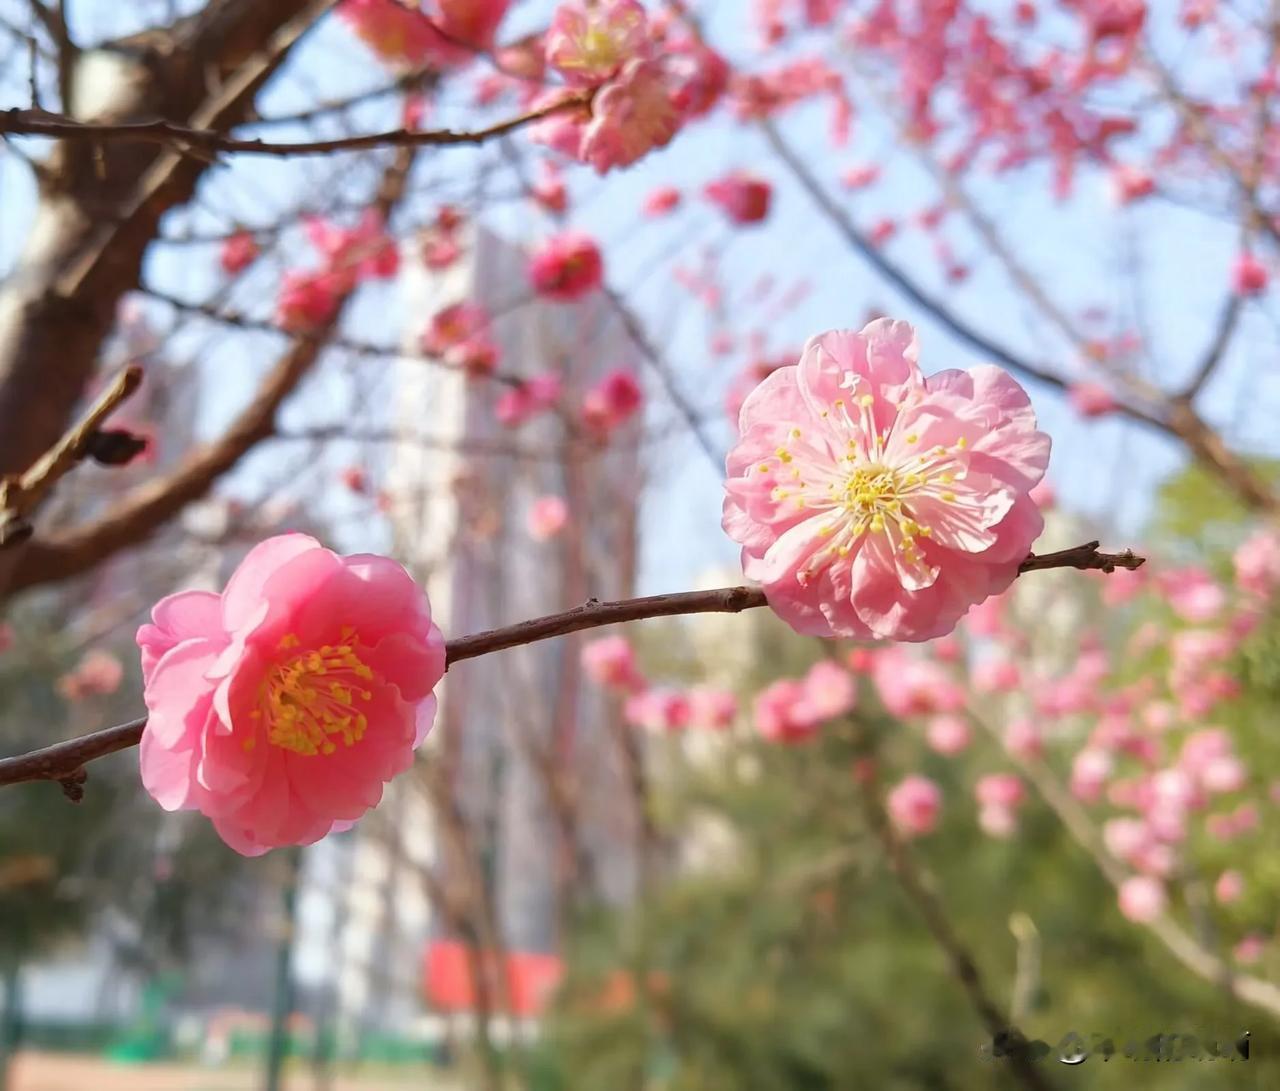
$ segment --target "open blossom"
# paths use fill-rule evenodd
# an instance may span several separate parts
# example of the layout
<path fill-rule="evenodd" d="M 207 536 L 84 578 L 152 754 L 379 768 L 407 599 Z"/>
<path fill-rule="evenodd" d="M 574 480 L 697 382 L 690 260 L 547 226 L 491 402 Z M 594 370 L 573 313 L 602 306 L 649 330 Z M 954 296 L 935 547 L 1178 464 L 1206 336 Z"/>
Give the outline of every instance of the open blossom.
<path fill-rule="evenodd" d="M 1121 912 L 1128 919 L 1137 923 L 1149 923 L 1164 913 L 1167 905 L 1167 897 L 1164 886 L 1159 880 L 1149 876 L 1130 876 L 1122 882 L 1118 890 L 1118 901 Z"/>
<path fill-rule="evenodd" d="M 375 555 L 338 556 L 304 534 L 286 534 L 263 541 L 246 556 L 221 594 L 191 590 L 162 598 L 138 632 L 148 717 L 140 748 L 142 783 L 166 810 L 197 810 L 209 817 L 223 840 L 243 855 L 257 855 L 274 846 L 313 844 L 339 825 L 353 823 L 380 800 L 384 784 L 409 767 L 435 716 L 433 690 L 445 671 L 445 645 L 424 593 L 397 562 Z"/>
<path fill-rule="evenodd" d="M 731 173 L 706 185 L 703 194 L 712 202 L 720 207 L 733 222 L 744 225 L 762 222 L 767 216 L 771 207 L 772 189 L 770 183 L 746 171 L 739 170 Z"/>
<path fill-rule="evenodd" d="M 60 677 L 57 684 L 58 692 L 68 700 L 79 700 L 96 695 L 110 695 L 118 689 L 123 678 L 123 666 L 118 658 L 109 652 L 96 649 L 86 653 L 74 670 Z"/>
<path fill-rule="evenodd" d="M 584 423 L 593 430 L 605 436 L 633 417 L 643 405 L 643 392 L 633 373 L 628 368 L 616 368 L 608 373 L 584 395 L 581 412 Z"/>
<path fill-rule="evenodd" d="M 607 688 L 633 692 L 643 688 L 645 684 L 644 679 L 639 670 L 633 648 L 625 637 L 618 635 L 596 639 L 585 644 L 581 653 L 581 663 L 588 677 L 598 684 Z"/>
<path fill-rule="evenodd" d="M 276 308 L 276 322 L 286 332 L 298 332 L 326 325 L 336 314 L 341 300 L 348 288 L 340 277 L 328 272 L 302 272 L 288 271 L 283 276 Z"/>
<path fill-rule="evenodd" d="M 562 386 L 559 376 L 552 372 L 542 372 L 504 391 L 495 404 L 495 414 L 500 423 L 509 427 L 518 426 L 534 416 L 551 408 L 560 398 Z"/>
<path fill-rule="evenodd" d="M 591 118 L 582 132 L 577 158 L 591 165 L 600 175 L 615 167 L 627 167 L 654 149 L 666 146 L 679 130 L 681 118 L 660 65 L 654 60 L 634 59 L 627 62 L 618 74 L 597 91 L 591 104 Z"/>
<path fill-rule="evenodd" d="M 757 695 L 754 707 L 755 726 L 763 737 L 773 742 L 788 743 L 802 742 L 812 737 L 821 725 L 821 721 L 807 704 L 803 682 L 792 679 L 782 679 L 767 687 Z"/>
<path fill-rule="evenodd" d="M 918 368 L 916 335 L 908 324 L 879 318 L 860 332 L 835 331 L 810 340 L 798 364 L 772 372 L 744 402 L 739 423 L 741 438 L 729 455 L 723 526 L 743 547 L 744 574 L 762 584 L 771 607 L 800 633 L 920 641 L 948 634 L 968 608 L 1009 587 L 1044 523 L 1028 492 L 1044 475 L 1050 439 L 1038 431 L 1028 396 L 1013 379 L 994 365 L 924 377 Z"/>
<path fill-rule="evenodd" d="M 603 0 L 599 3 L 585 4 L 570 0 L 556 9 L 545 38 L 546 57 L 549 64 L 562 74 L 569 83 L 579 86 L 595 86 L 610 78 L 630 59 L 648 57 L 653 49 L 653 39 L 644 7 L 636 0 Z"/>
<path fill-rule="evenodd" d="M 603 260 L 597 244 L 589 235 L 578 231 L 565 231 L 546 240 L 531 257 L 529 264 L 529 275 L 535 291 L 550 299 L 566 302 L 577 300 L 599 287 L 603 280 Z"/>
<path fill-rule="evenodd" d="M 964 750 L 972 741 L 972 734 L 968 724 L 962 717 L 951 714 L 940 714 L 930 719 L 926 726 L 926 740 L 931 749 L 941 754 L 951 756 Z"/>
<path fill-rule="evenodd" d="M 940 789 L 931 779 L 917 775 L 910 775 L 893 788 L 886 796 L 886 807 L 891 820 L 900 833 L 912 837 L 930 833 L 935 828 L 941 807 L 942 799 Z"/>

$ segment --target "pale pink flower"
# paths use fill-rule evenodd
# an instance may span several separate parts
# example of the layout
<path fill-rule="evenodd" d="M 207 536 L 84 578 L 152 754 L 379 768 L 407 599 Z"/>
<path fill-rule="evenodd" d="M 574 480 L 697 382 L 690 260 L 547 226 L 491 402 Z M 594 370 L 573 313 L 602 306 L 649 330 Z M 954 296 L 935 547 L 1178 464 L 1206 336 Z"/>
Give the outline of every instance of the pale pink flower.
<path fill-rule="evenodd" d="M 557 403 L 561 395 L 562 385 L 559 376 L 552 372 L 542 372 L 504 391 L 495 404 L 495 415 L 501 424 L 514 428 L 540 413 L 547 411 Z"/>
<path fill-rule="evenodd" d="M 654 731 L 672 732 L 681 730 L 689 725 L 691 718 L 691 706 L 688 697 L 682 692 L 665 689 L 649 689 L 634 695 L 627 700 L 624 711 L 627 721 L 633 725 Z"/>
<path fill-rule="evenodd" d="M 1159 578 L 1160 588 L 1173 610 L 1186 621 L 1198 624 L 1214 620 L 1226 606 L 1227 596 L 1225 589 L 1203 568 L 1196 566 L 1166 570 Z"/>
<path fill-rule="evenodd" d="M 1042 735 L 1038 728 L 1028 719 L 1021 717 L 1011 720 L 1006 726 L 1003 739 L 1005 747 L 1011 755 L 1023 760 L 1036 760 L 1043 756 L 1044 746 Z"/>
<path fill-rule="evenodd" d="M 220 254 L 220 263 L 223 271 L 229 275 L 235 275 L 247 268 L 258 258 L 259 247 L 253 234 L 247 231 L 240 231 L 227 238 L 224 242 Z"/>
<path fill-rule="evenodd" d="M 1243 965 L 1249 965 L 1257 963 L 1265 952 L 1267 941 L 1266 937 L 1257 933 L 1250 933 L 1240 940 L 1233 949 L 1232 955 L 1233 959 Z"/>
<path fill-rule="evenodd" d="M 672 185 L 656 187 L 647 195 L 642 208 L 645 215 L 652 217 L 666 216 L 680 205 L 682 198 L 681 191 Z"/>
<path fill-rule="evenodd" d="M 829 660 L 820 660 L 812 666 L 803 680 L 805 705 L 811 715 L 818 720 L 829 720 L 851 711 L 856 703 L 857 693 L 856 682 L 849 672 Z"/>
<path fill-rule="evenodd" d="M 1100 798 L 1103 788 L 1113 769 L 1113 760 L 1110 754 L 1101 750 L 1087 748 L 1078 752 L 1073 762 L 1070 780 L 1070 789 L 1075 796 L 1085 802 L 1095 802 Z"/>
<path fill-rule="evenodd" d="M 565 231 L 544 241 L 530 258 L 529 275 L 535 291 L 550 299 L 567 302 L 579 299 L 598 288 L 603 281 L 603 261 L 599 248 L 592 237 L 580 231 Z"/>
<path fill-rule="evenodd" d="M 986 774 L 976 782 L 974 790 L 977 802 L 982 806 L 997 806 L 1011 809 L 1020 806 L 1025 800 L 1025 787 L 1022 781 L 1016 774 L 1008 773 Z"/>
<path fill-rule="evenodd" d="M 123 679 L 123 666 L 117 656 L 107 651 L 95 649 L 86 653 L 73 671 L 59 678 L 57 687 L 62 696 L 69 700 L 79 700 L 92 696 L 109 695 L 117 691 Z"/>
<path fill-rule="evenodd" d="M 433 314 L 420 339 L 422 350 L 429 355 L 442 356 L 451 348 L 488 329 L 489 319 L 487 310 L 480 304 L 468 301 L 463 301 L 445 307 Z"/>
<path fill-rule="evenodd" d="M 547 541 L 560 533 L 568 522 L 568 506 L 560 496 L 546 495 L 537 498 L 532 504 L 528 512 L 527 526 L 530 536 L 537 541 Z"/>
<path fill-rule="evenodd" d="M 881 173 L 881 168 L 877 165 L 868 165 L 851 166 L 841 173 L 841 183 L 845 188 L 856 190 L 867 188 L 879 180 Z"/>
<path fill-rule="evenodd" d="M 941 791 L 933 781 L 920 775 L 908 775 L 886 795 L 886 807 L 890 818 L 896 829 L 905 836 L 914 837 L 930 833 L 936 826 L 942 802 Z"/>
<path fill-rule="evenodd" d="M 437 705 L 432 690 L 445 671 L 445 639 L 432 621 L 427 597 L 398 563 L 372 554 L 339 557 L 305 534 L 285 534 L 259 543 L 240 564 L 221 595 L 192 590 L 162 598 L 138 633 L 148 715 L 139 753 L 145 789 L 167 810 L 198 810 L 211 819 L 221 838 L 242 855 L 257 855 L 274 846 L 310 844 L 358 819 L 381 799 L 384 784 L 411 765 L 414 751 L 431 727 Z"/>
<path fill-rule="evenodd" d="M 400 0 L 344 0 L 337 10 L 362 40 L 385 62 L 397 68 L 414 68 L 429 62 L 444 67 L 462 65 L 492 45 L 497 28 L 509 4 L 509 0 L 437 0 L 430 12 Z"/>
<path fill-rule="evenodd" d="M 757 729 L 764 738 L 778 743 L 796 743 L 805 741 L 813 736 L 820 726 L 820 720 L 813 714 L 806 701 L 803 683 L 795 680 L 783 679 L 772 684 L 758 694 L 753 709 Z"/>
<path fill-rule="evenodd" d="M 968 608 L 1009 587 L 1044 522 L 1028 493 L 1043 475 L 1049 452 L 1049 438 L 1037 431 L 1029 398 L 1013 379 L 993 365 L 923 377 L 916 363 L 917 341 L 909 324 L 880 319 L 859 332 L 837 331 L 810 340 L 797 366 L 778 368 L 746 399 L 739 418 L 740 440 L 729 454 L 723 526 L 743 547 L 744 574 L 762 584 L 772 608 L 800 633 L 920 641 L 948 634 Z"/>
<path fill-rule="evenodd" d="M 967 748 L 973 738 L 968 724 L 961 716 L 942 714 L 931 718 L 926 725 L 926 741 L 934 751 L 949 756 L 956 754 Z"/>
<path fill-rule="evenodd" d="M 586 4 L 571 0 L 557 7 L 545 37 L 546 59 L 569 83 L 580 86 L 598 85 L 613 76 L 629 59 L 647 57 L 652 53 L 653 39 L 644 7 L 636 0 L 602 0 L 598 3 Z"/>
<path fill-rule="evenodd" d="M 1100 417 L 1114 411 L 1120 406 L 1109 389 L 1102 384 L 1092 381 L 1082 381 L 1069 385 L 1066 398 L 1076 412 L 1086 418 Z"/>
<path fill-rule="evenodd" d="M 1265 292 L 1269 281 L 1269 274 L 1266 266 L 1249 252 L 1243 252 L 1237 257 L 1232 269 L 1232 286 L 1235 293 L 1241 296 L 1255 296 Z"/>
<path fill-rule="evenodd" d="M 1268 527 L 1255 532 L 1236 549 L 1233 558 L 1237 585 L 1249 594 L 1268 598 L 1280 585 L 1280 534 Z"/>
<path fill-rule="evenodd" d="M 1002 657 L 985 659 L 976 664 L 972 672 L 971 679 L 975 692 L 983 694 L 1010 693 L 1017 689 L 1021 679 L 1018 667 L 1012 660 Z"/>
<path fill-rule="evenodd" d="M 1219 904 L 1227 905 L 1238 901 L 1243 895 L 1245 886 L 1244 879 L 1239 870 L 1229 869 L 1222 872 L 1218 877 L 1214 886 L 1214 895 Z"/>
<path fill-rule="evenodd" d="M 989 836 L 999 839 L 1007 839 L 1017 832 L 1018 826 L 1017 812 L 1013 808 L 999 805 L 984 805 L 979 808 L 978 823 L 980 828 Z"/>
<path fill-rule="evenodd" d="M 731 726 L 737 714 L 738 706 L 737 698 L 730 692 L 710 686 L 698 686 L 690 690 L 688 695 L 690 706 L 690 723 L 695 726 L 716 729 L 724 729 Z"/>
<path fill-rule="evenodd" d="M 1125 816 L 1108 819 L 1102 826 L 1102 838 L 1107 851 L 1118 860 L 1132 864 L 1139 854 L 1151 844 L 1152 836 L 1148 826 L 1141 819 Z"/>
<path fill-rule="evenodd" d="M 745 170 L 737 170 L 704 186 L 704 196 L 720 207 L 733 222 L 744 225 L 758 223 L 766 218 L 771 207 L 772 187 L 769 182 Z"/>
<path fill-rule="evenodd" d="M 678 131 L 681 121 L 680 114 L 673 102 L 660 65 L 655 61 L 636 59 L 627 62 L 618 74 L 599 89 L 592 100 L 590 120 L 583 129 L 577 157 L 603 174 L 616 167 L 628 167 L 652 150 L 666 146 Z"/>
<path fill-rule="evenodd" d="M 616 635 L 596 639 L 584 645 L 581 652 L 581 663 L 586 674 L 597 684 L 604 687 L 633 693 L 646 685 L 639 670 L 632 645 L 624 636 Z"/>
<path fill-rule="evenodd" d="M 1167 898 L 1163 884 L 1157 879 L 1144 875 L 1129 877 L 1122 882 L 1118 890 L 1118 902 L 1120 910 L 1127 919 L 1136 923 L 1148 923 L 1163 915 L 1167 906 Z"/>
<path fill-rule="evenodd" d="M 900 719 L 943 712 L 956 712 L 965 704 L 965 692 L 939 663 L 908 653 L 903 649 L 890 647 L 878 650 L 872 664 L 872 676 L 879 696 L 886 710 L 894 717 Z"/>

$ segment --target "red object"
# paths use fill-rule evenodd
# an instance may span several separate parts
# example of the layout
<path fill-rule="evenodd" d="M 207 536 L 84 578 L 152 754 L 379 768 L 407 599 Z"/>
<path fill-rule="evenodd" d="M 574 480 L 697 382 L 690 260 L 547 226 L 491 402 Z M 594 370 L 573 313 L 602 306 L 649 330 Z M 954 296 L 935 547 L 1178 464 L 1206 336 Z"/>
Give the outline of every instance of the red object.
<path fill-rule="evenodd" d="M 428 1001 L 435 1010 L 447 1012 L 470 1012 L 476 1008 L 476 984 L 472 970 L 472 956 L 464 943 L 446 940 L 433 942 L 427 947 L 424 963 L 424 990 Z M 529 952 L 508 952 L 504 961 L 506 988 L 514 1014 L 524 1017 L 540 1014 L 563 975 L 563 964 L 559 956 Z M 499 987 L 498 965 L 493 951 L 481 951 L 481 959 L 491 986 L 492 1002 L 496 1011 L 503 1011 L 505 1000 Z"/>

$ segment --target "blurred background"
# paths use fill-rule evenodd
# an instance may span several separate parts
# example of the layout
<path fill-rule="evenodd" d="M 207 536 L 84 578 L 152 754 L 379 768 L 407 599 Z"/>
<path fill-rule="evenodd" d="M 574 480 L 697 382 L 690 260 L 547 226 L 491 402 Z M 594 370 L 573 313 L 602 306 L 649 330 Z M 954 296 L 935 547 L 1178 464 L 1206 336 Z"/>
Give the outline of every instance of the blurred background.
<path fill-rule="evenodd" d="M 49 782 L 0 787 L 0 1090 L 573 1089 L 1276 1087 L 1279 1079 L 1280 618 L 1277 302 L 1280 11 L 1268 0 L 776 0 L 643 3 L 653 50 L 670 68 L 681 117 L 671 142 L 603 175 L 578 159 L 555 118 L 526 119 L 564 84 L 542 60 L 552 1 L 0 0 L 0 106 L 34 113 L 0 123 L 0 472 L 21 474 L 125 364 L 144 367 L 143 387 L 110 421 L 149 441 L 128 466 L 77 465 L 33 516 L 31 539 L 0 553 L 0 756 L 17 755 L 142 713 L 136 631 L 160 596 L 187 587 L 217 590 L 256 541 L 301 529 L 341 552 L 386 552 L 420 579 L 449 638 L 604 599 L 740 584 L 737 549 L 719 527 L 725 461 L 744 395 L 818 333 L 889 315 L 915 324 L 925 373 L 995 361 L 1024 382 L 1053 446 L 1038 553 L 1098 539 L 1149 558 L 1138 573 L 1033 572 L 931 645 L 880 647 L 800 637 L 766 612 L 667 619 L 578 634 L 457 664 L 441 685 L 438 721 L 415 766 L 353 830 L 249 860 L 227 848 L 200 814 L 164 812 L 141 790 L 133 751 L 94 763 L 79 803 Z M 475 139 L 265 156 L 73 128 L 153 119 L 285 144 L 392 130 L 459 130 Z M 604 277 L 563 298 L 530 273 L 575 231 L 598 246 Z M 62 136 L 31 135 L 31 118 L 66 122 Z"/>

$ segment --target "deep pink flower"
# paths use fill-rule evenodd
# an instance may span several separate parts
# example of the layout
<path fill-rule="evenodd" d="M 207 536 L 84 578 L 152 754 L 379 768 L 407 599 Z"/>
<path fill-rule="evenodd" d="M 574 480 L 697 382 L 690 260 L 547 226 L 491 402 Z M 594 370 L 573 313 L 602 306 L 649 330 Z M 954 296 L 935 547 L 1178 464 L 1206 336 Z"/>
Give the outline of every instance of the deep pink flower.
<path fill-rule="evenodd" d="M 495 414 L 499 422 L 509 427 L 518 426 L 534 416 L 553 407 L 559 399 L 562 388 L 559 376 L 552 372 L 542 372 L 504 391 L 495 405 Z"/>
<path fill-rule="evenodd" d="M 733 222 L 744 225 L 758 223 L 766 218 L 770 210 L 772 195 L 772 187 L 769 182 L 743 170 L 738 170 L 707 184 L 704 188 L 704 196 L 720 207 Z"/>
<path fill-rule="evenodd" d="M 226 239 L 220 252 L 220 263 L 223 271 L 230 275 L 238 274 L 251 265 L 258 257 L 259 247 L 253 234 L 247 231 L 240 231 Z"/>
<path fill-rule="evenodd" d="M 599 248 L 592 237 L 580 231 L 565 231 L 544 241 L 531 257 L 529 264 L 529 275 L 535 291 L 550 299 L 567 302 L 577 300 L 600 287 L 603 281 L 603 261 Z"/>
<path fill-rule="evenodd" d="M 289 271 L 284 274 L 277 303 L 276 322 L 284 331 L 296 333 L 322 326 L 334 318 L 343 294 L 350 288 L 341 278 L 327 272 L 310 272 L 306 273 Z"/>
<path fill-rule="evenodd" d="M 527 520 L 527 526 L 531 537 L 538 541 L 546 541 L 558 535 L 568 522 L 568 506 L 562 498 L 554 495 L 545 495 L 537 498 L 530 507 Z"/>
<path fill-rule="evenodd" d="M 421 336 L 420 345 L 426 354 L 434 356 L 445 356 L 450 349 L 487 330 L 490 316 L 481 304 L 465 301 L 446 306 L 433 315 Z"/>
<path fill-rule="evenodd" d="M 757 729 L 768 740 L 781 743 L 798 743 L 808 740 L 817 732 L 821 722 L 812 712 L 806 701 L 803 683 L 792 679 L 782 679 L 770 685 L 757 696 L 754 707 L 754 716 Z"/>
<path fill-rule="evenodd" d="M 569 83 L 580 86 L 594 86 L 608 80 L 628 61 L 634 58 L 646 59 L 652 52 L 653 42 L 645 9 L 637 0 L 602 0 L 598 3 L 586 4 L 570 0 L 557 7 L 545 37 L 546 59 Z"/>
<path fill-rule="evenodd" d="M 444 638 L 432 621 L 427 597 L 398 563 L 376 555 L 337 556 L 306 534 L 286 534 L 263 541 L 240 564 L 221 595 L 193 590 L 162 598 L 138 633 L 149 718 L 141 741 L 141 777 L 148 792 L 167 810 L 198 810 L 210 818 L 221 837 L 239 853 L 255 856 L 274 846 L 313 844 L 339 824 L 353 823 L 380 800 L 384 784 L 409 767 L 435 716 L 436 700 L 432 692 L 446 668 Z"/>
<path fill-rule="evenodd" d="M 711 111 L 721 99 L 729 85 L 731 70 L 725 58 L 692 35 L 683 35 L 676 37 L 668 36 L 662 45 L 661 59 L 672 94 L 673 103 L 686 120 L 702 117 Z"/>
<path fill-rule="evenodd" d="M 623 713 L 630 724 L 650 730 L 671 732 L 681 730 L 689 725 L 691 717 L 691 708 L 689 698 L 682 692 L 664 689 L 649 689 L 635 694 L 628 699 Z"/>
<path fill-rule="evenodd" d="M 936 826 L 941 806 L 942 798 L 940 790 L 932 780 L 918 775 L 909 775 L 893 788 L 886 796 L 886 807 L 891 820 L 900 833 L 910 838 L 930 833 Z"/>
<path fill-rule="evenodd" d="M 877 165 L 851 166 L 844 170 L 841 176 L 841 181 L 845 188 L 857 190 L 869 187 L 879 180 L 882 169 Z"/>
<path fill-rule="evenodd" d="M 354 493 L 362 495 L 368 491 L 369 484 L 367 475 L 364 469 L 356 465 L 346 466 L 341 472 L 340 478 L 345 487 Z"/>
<path fill-rule="evenodd" d="M 1232 270 L 1232 284 L 1234 292 L 1241 296 L 1252 296 L 1262 294 L 1266 290 L 1269 280 L 1269 274 L 1266 266 L 1250 253 L 1246 251 L 1238 255 Z"/>
<path fill-rule="evenodd" d="M 628 368 L 616 368 L 608 373 L 584 395 L 581 412 L 584 423 L 592 430 L 605 436 L 631 419 L 643 405 L 643 392 L 633 373 Z"/>
<path fill-rule="evenodd" d="M 1167 906 L 1167 898 L 1163 884 L 1158 880 L 1149 876 L 1143 875 L 1129 877 L 1123 881 L 1118 889 L 1118 903 L 1123 916 L 1136 923 L 1149 923 L 1163 914 Z"/>
<path fill-rule="evenodd" d="M 879 319 L 860 332 L 835 331 L 809 341 L 798 365 L 774 371 L 747 399 L 740 414 L 740 441 L 729 454 L 723 524 L 728 535 L 743 545 L 744 573 L 763 585 L 772 608 L 802 634 L 922 641 L 946 634 L 970 607 L 1008 588 L 1044 523 L 1028 492 L 1044 474 L 1050 439 L 1038 431 L 1028 397 L 1014 380 L 994 365 L 924 377 L 917 366 L 917 340 L 909 324 Z"/>

